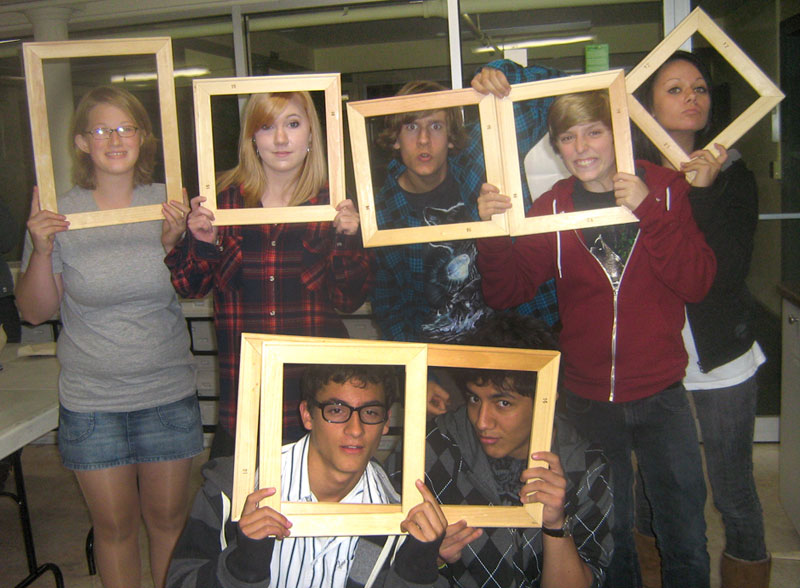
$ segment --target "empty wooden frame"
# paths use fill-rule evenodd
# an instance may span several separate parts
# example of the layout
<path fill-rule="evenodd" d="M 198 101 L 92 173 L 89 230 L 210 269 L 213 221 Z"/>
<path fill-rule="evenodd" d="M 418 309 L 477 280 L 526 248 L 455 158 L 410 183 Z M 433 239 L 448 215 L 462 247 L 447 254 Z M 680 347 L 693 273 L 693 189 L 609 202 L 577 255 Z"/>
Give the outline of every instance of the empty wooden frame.
<path fill-rule="evenodd" d="M 275 487 L 279 492 L 259 503 L 281 512 L 292 521 L 292 536 L 314 536 L 400 534 L 400 525 L 411 509 L 422 500 L 413 482 L 424 477 L 424 465 L 426 385 L 426 348 L 425 344 L 266 335 L 242 334 L 232 511 L 233 519 L 238 520 L 247 496 L 255 487 L 256 463 L 258 463 L 258 487 Z M 403 471 L 410 474 L 403 478 L 400 504 L 293 503 L 280 501 L 281 473 L 281 437 L 283 406 L 283 368 L 286 363 L 309 364 L 340 364 L 405 365 L 405 401 L 403 437 L 404 446 L 410 448 L 403 460 Z M 336 517 L 336 530 L 332 533 L 331 515 Z"/>
<path fill-rule="evenodd" d="M 701 34 L 757 92 L 759 97 L 704 148 L 716 151 L 712 146 L 717 143 L 729 148 L 784 98 L 784 94 L 719 26 L 700 8 L 696 8 L 661 41 L 637 66 L 632 69 L 626 78 L 630 116 L 643 132 L 676 169 L 680 169 L 680 164 L 689 161 L 689 156 L 670 136 L 632 94 L 677 50 L 695 33 Z"/>
<path fill-rule="evenodd" d="M 216 226 L 331 221 L 336 215 L 335 206 L 346 199 L 345 190 L 343 148 L 343 131 L 341 111 L 341 91 L 340 74 L 303 74 L 297 75 L 207 79 L 193 80 L 199 188 L 200 194 L 207 199 L 203 205 L 214 213 Z M 216 198 L 216 172 L 214 162 L 211 97 L 217 95 L 245 95 L 259 93 L 292 92 L 299 91 L 323 91 L 325 99 L 324 125 L 326 137 L 328 176 L 330 203 L 325 205 L 316 205 L 262 208 L 218 209 Z"/>
<path fill-rule="evenodd" d="M 557 351 L 531 350 L 336 339 L 246 333 L 242 335 L 232 510 L 233 520 L 238 520 L 247 496 L 256 486 L 256 471 L 258 471 L 258 487 L 276 487 L 279 491 L 259 504 L 276 509 L 293 521 L 292 536 L 331 536 L 331 516 L 337 517 L 336 535 L 400 534 L 400 523 L 421 499 L 413 482 L 424 477 L 426 390 L 427 366 L 533 371 L 538 373 L 529 446 L 531 451 L 550 451 L 551 445 L 560 355 Z M 401 503 L 384 505 L 327 503 L 289 503 L 280 501 L 283 368 L 285 363 L 406 365 L 403 425 L 403 454 Z M 542 504 L 531 504 L 522 506 L 441 505 L 449 522 L 465 519 L 471 527 L 541 527 Z M 542 464 L 529 459 L 529 467 Z"/>
<path fill-rule="evenodd" d="M 516 131 L 513 106 L 514 102 L 596 90 L 607 90 L 609 94 L 613 137 L 618 171 L 634 174 L 634 166 L 623 69 L 603 72 L 572 76 L 513 85 L 509 97 L 499 101 L 498 112 L 507 194 L 512 199 L 512 208 L 508 214 L 510 218 L 510 232 L 512 236 L 568 230 L 592 226 L 601 226 L 634 222 L 638 221 L 635 215 L 622 205 L 592 210 L 531 217 L 525 216 Z"/>
<path fill-rule="evenodd" d="M 171 41 L 169 37 L 143 38 L 23 43 L 23 49 L 26 83 L 40 205 L 42 209 L 58 212 L 46 101 L 42 60 L 49 59 L 154 54 L 156 62 L 165 174 L 166 191 L 168 200 L 183 201 L 181 175 Z M 66 217 L 70 224 L 69 230 L 163 219 L 160 204 L 71 214 Z"/>
<path fill-rule="evenodd" d="M 372 176 L 366 118 L 409 112 L 437 110 L 473 105 L 478 105 L 487 181 L 502 188 L 503 178 L 499 138 L 496 121 L 496 102 L 494 96 L 481 94 L 471 89 L 462 89 L 353 102 L 347 104 L 349 126 L 363 241 L 365 247 L 422 243 L 496 236 L 509 234 L 505 215 L 498 215 L 490 221 L 480 221 L 417 227 L 382 229 L 378 226 L 376 214 L 376 203 Z"/>
<path fill-rule="evenodd" d="M 556 351 L 479 347 L 455 345 L 431 344 L 428 348 L 428 366 L 463 368 L 476 368 L 497 370 L 532 371 L 537 372 L 536 392 L 533 401 L 533 416 L 529 444 L 529 454 L 536 451 L 550 451 L 555 410 L 560 353 Z M 522 506 L 449 505 L 441 505 L 447 520 L 451 523 L 464 519 L 470 527 L 542 527 L 542 503 L 535 503 Z M 548 467 L 546 463 L 528 459 L 528 467 L 542 466 Z M 403 482 L 405 486 L 407 476 L 403 470 Z"/>

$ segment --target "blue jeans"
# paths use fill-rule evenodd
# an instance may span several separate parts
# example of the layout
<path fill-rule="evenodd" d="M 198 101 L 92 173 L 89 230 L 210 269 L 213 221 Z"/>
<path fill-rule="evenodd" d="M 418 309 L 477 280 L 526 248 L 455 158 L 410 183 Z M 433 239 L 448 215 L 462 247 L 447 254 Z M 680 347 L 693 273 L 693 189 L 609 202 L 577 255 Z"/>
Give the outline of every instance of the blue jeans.
<path fill-rule="evenodd" d="M 692 392 L 702 437 L 707 469 L 715 507 L 722 515 L 726 538 L 725 552 L 736 558 L 749 561 L 761 561 L 767 557 L 764 535 L 763 515 L 754 480 L 752 452 L 757 393 L 757 382 L 754 376 L 744 382 L 730 387 Z M 647 502 L 637 487 L 636 528 L 646 534 L 650 534 L 650 514 Z"/>
<path fill-rule="evenodd" d="M 614 525 L 612 531 L 615 543 L 615 549 L 605 585 L 609 588 L 640 588 L 641 576 L 633 537 L 634 517 L 632 451 L 636 456 L 653 508 L 653 527 L 662 557 L 663 588 L 709 588 L 709 559 L 706 547 L 704 508 L 706 493 L 697 434 L 684 387 L 678 384 L 650 397 L 625 403 L 613 403 L 588 400 L 565 391 L 559 397 L 560 408 L 584 436 L 602 446 L 611 465 L 614 497 Z"/>
<path fill-rule="evenodd" d="M 58 443 L 63 465 L 71 470 L 94 470 L 146 462 L 169 461 L 187 458 L 199 454 L 203 449 L 203 437 L 200 411 L 197 396 L 193 394 L 183 399 L 156 407 L 126 412 L 74 412 L 60 405 L 59 416 Z"/>

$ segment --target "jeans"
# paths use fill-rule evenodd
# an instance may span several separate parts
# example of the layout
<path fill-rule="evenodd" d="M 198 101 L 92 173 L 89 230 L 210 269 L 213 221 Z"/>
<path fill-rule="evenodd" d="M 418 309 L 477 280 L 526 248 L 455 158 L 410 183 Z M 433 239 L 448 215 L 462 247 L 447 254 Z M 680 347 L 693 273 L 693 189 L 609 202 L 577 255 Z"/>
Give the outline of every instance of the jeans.
<path fill-rule="evenodd" d="M 140 463 L 184 459 L 199 454 L 203 449 L 203 439 L 201 417 L 197 396 L 192 394 L 183 399 L 156 407 L 125 412 L 74 412 L 60 405 L 59 416 L 58 443 L 63 465 L 71 470 L 93 470 Z"/>
<path fill-rule="evenodd" d="M 641 576 L 633 537 L 634 517 L 632 451 L 636 456 L 653 508 L 653 527 L 662 557 L 663 588 L 709 588 L 709 559 L 706 547 L 704 508 L 706 493 L 696 429 L 684 387 L 677 384 L 650 397 L 625 403 L 613 403 L 588 400 L 565 391 L 559 396 L 559 407 L 583 435 L 602 446 L 611 465 L 614 497 L 614 525 L 612 531 L 615 549 L 605 585 L 609 588 L 640 588 Z"/>
<path fill-rule="evenodd" d="M 764 535 L 763 515 L 754 480 L 753 471 L 752 449 L 757 392 L 756 376 L 730 387 L 692 392 L 702 437 L 707 469 L 715 507 L 722 515 L 726 538 L 725 552 L 736 558 L 749 561 L 761 561 L 767 557 Z M 636 528 L 646 534 L 650 534 L 650 512 L 649 505 L 637 485 L 636 500 Z"/>

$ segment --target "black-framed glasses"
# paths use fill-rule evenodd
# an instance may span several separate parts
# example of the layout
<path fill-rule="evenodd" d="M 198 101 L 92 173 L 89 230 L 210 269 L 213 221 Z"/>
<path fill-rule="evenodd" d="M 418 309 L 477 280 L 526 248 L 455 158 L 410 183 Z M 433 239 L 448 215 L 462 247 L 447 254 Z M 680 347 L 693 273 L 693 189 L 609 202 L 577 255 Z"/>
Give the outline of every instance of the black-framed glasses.
<path fill-rule="evenodd" d="M 135 136 L 139 128 L 135 126 L 129 126 L 120 126 L 115 128 L 99 127 L 84 133 L 91 135 L 93 139 L 99 141 L 111 139 L 112 134 L 116 132 L 119 137 L 124 138 L 129 138 Z"/>
<path fill-rule="evenodd" d="M 332 401 L 320 403 L 316 401 L 312 401 L 314 405 L 320 408 L 324 419 L 328 422 L 338 424 L 345 423 L 349 421 L 354 411 L 358 413 L 360 419 L 363 424 L 372 425 L 376 425 L 385 422 L 388 418 L 388 410 L 386 406 L 379 404 L 371 404 L 354 407 L 340 401 Z"/>

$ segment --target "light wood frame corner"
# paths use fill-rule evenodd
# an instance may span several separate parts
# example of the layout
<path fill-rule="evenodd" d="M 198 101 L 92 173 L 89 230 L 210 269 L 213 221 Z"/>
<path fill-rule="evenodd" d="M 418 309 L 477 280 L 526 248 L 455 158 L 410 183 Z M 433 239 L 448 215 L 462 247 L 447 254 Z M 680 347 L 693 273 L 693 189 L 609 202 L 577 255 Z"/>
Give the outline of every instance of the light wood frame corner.
<path fill-rule="evenodd" d="M 424 477 L 427 346 L 423 344 L 250 334 L 242 335 L 232 512 L 233 520 L 238 520 L 247 496 L 256 486 L 256 463 L 258 467 L 258 487 L 275 487 L 279 492 L 261 502 L 260 506 L 269 506 L 287 516 L 292 522 L 292 536 L 331 536 L 331 516 L 337 519 L 336 535 L 368 535 L 401 534 L 400 524 L 421 498 L 414 482 Z M 406 448 L 403 459 L 403 478 L 400 504 L 293 503 L 280 501 L 283 369 L 284 363 L 315 364 L 340 364 L 405 365 L 405 382 L 403 443 Z"/>
<path fill-rule="evenodd" d="M 181 179 L 181 172 L 171 39 L 167 37 L 109 39 L 76 41 L 33 42 L 23 44 L 24 66 L 38 188 L 41 209 L 58 212 L 46 101 L 43 62 L 48 59 L 154 54 L 156 61 L 159 99 L 167 199 L 180 202 L 184 201 Z M 66 217 L 70 224 L 70 230 L 163 219 L 160 204 L 71 214 Z"/>
<path fill-rule="evenodd" d="M 346 199 L 344 172 L 342 110 L 340 73 L 330 73 L 207 79 L 194 79 L 193 83 L 199 191 L 206 199 L 203 206 L 211 210 L 215 217 L 214 226 L 332 221 L 336 214 L 336 206 Z M 262 208 L 218 209 L 216 198 L 216 175 L 214 162 L 211 97 L 218 95 L 246 95 L 258 93 L 295 92 L 301 91 L 324 91 L 325 102 L 324 123 L 326 138 L 328 180 L 330 199 L 329 204 Z"/>
<path fill-rule="evenodd" d="M 742 50 L 699 6 L 683 20 L 638 64 L 626 76 L 626 85 L 628 93 L 628 104 L 631 118 L 656 147 L 677 170 L 683 162 L 689 162 L 689 156 L 670 136 L 634 96 L 634 92 L 677 50 L 696 33 L 701 34 L 755 90 L 759 97 L 705 147 L 716 152 L 713 145 L 717 143 L 729 148 L 784 98 L 784 94 Z"/>
<path fill-rule="evenodd" d="M 612 129 L 618 172 L 635 173 L 623 69 L 544 80 L 513 85 L 509 96 L 499 101 L 498 112 L 506 185 L 513 204 L 510 213 L 510 234 L 514 236 L 634 222 L 638 221 L 637 217 L 625 207 L 617 206 L 586 211 L 563 213 L 526 218 L 522 195 L 522 180 L 519 167 L 519 157 L 513 106 L 515 102 L 597 90 L 608 90 L 610 100 Z"/>
<path fill-rule="evenodd" d="M 502 188 L 503 177 L 499 135 L 496 120 L 496 103 L 493 96 L 481 94 L 472 89 L 468 88 L 353 102 L 347 102 L 348 120 L 364 247 L 372 247 L 488 237 L 508 234 L 508 226 L 505 215 L 498 215 L 489 221 L 478 221 L 430 226 L 383 229 L 378 228 L 374 189 L 372 177 L 366 118 L 371 117 L 380 117 L 399 113 L 446 109 L 472 105 L 478 106 L 487 181 Z"/>
<path fill-rule="evenodd" d="M 533 415 L 529 445 L 529 454 L 536 451 L 550 451 L 552 440 L 560 359 L 560 353 L 556 351 L 501 348 L 436 344 L 430 344 L 428 348 L 428 367 L 476 368 L 500 370 L 537 371 L 537 382 L 533 405 Z M 540 502 L 519 506 L 441 505 L 448 522 L 453 522 L 464 519 L 470 527 L 541 527 L 543 506 Z M 545 462 L 535 461 L 529 458 L 527 467 L 548 466 Z"/>

